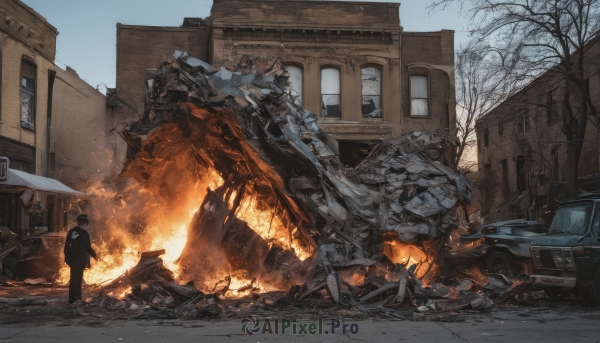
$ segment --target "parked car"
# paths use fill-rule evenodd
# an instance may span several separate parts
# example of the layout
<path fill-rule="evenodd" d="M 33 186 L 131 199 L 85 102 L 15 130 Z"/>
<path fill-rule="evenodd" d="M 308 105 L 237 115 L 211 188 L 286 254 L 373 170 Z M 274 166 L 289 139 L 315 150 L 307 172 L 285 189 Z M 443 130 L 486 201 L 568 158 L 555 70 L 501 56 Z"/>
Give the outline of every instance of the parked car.
<path fill-rule="evenodd" d="M 589 289 L 592 297 L 596 302 L 600 302 L 600 193 L 591 193 L 585 195 L 581 195 L 578 200 L 566 202 L 557 209 L 549 233 L 545 236 L 534 239 L 531 246 L 531 252 L 535 269 L 531 277 L 532 281 L 537 284 L 570 288 L 581 286 Z"/>
<path fill-rule="evenodd" d="M 15 246 L 5 251 L 0 254 L 1 266 L 0 272 L 9 279 L 15 279 L 36 278 L 43 277 L 49 280 L 53 280 L 61 268 L 63 261 L 63 250 L 65 239 L 65 233 L 48 233 L 38 237 L 27 238 L 21 241 Z"/>
<path fill-rule="evenodd" d="M 548 232 L 549 226 L 530 221 L 515 220 L 482 225 L 474 234 L 459 237 L 459 242 L 452 247 L 448 252 L 451 257 L 458 258 L 470 258 L 478 261 L 485 266 L 490 273 L 497 273 L 509 275 L 515 275 L 521 272 L 526 272 L 531 270 L 531 255 L 529 247 L 534 237 L 538 237 Z"/>

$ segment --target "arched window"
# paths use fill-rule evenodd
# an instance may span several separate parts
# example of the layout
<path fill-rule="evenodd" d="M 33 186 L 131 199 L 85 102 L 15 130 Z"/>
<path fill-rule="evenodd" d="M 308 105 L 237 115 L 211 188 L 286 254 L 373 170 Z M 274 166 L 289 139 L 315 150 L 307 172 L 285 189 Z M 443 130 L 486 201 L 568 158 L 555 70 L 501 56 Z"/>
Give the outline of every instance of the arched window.
<path fill-rule="evenodd" d="M 361 75 L 362 73 L 362 114 L 363 118 L 381 118 L 381 69 L 374 67 L 368 67 L 366 68 L 362 68 Z"/>
<path fill-rule="evenodd" d="M 298 105 L 302 105 L 303 85 L 303 69 L 295 64 L 285 64 L 284 66 L 288 73 L 289 77 L 290 89 L 287 91 L 291 91 L 291 94 L 294 99 L 294 102 Z"/>
<path fill-rule="evenodd" d="M 340 105 L 340 69 L 328 67 L 321 70 L 321 96 L 322 100 L 321 109 L 322 107 L 321 116 L 326 117 L 338 118 L 341 116 Z"/>

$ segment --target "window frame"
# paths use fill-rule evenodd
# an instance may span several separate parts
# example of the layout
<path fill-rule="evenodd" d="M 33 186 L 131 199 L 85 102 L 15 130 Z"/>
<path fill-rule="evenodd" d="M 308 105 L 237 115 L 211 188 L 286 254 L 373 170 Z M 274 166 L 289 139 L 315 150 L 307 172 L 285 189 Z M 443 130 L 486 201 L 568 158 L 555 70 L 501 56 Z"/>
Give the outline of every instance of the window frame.
<path fill-rule="evenodd" d="M 547 124 L 550 125 L 554 125 L 558 120 L 557 106 L 557 102 L 555 101 L 554 96 L 556 91 L 555 89 L 551 89 L 547 91 L 546 98 L 546 112 Z"/>
<path fill-rule="evenodd" d="M 361 114 L 361 120 L 384 120 L 384 101 L 383 103 L 384 82 L 383 84 L 384 72 L 383 65 L 375 63 L 367 63 L 360 66 L 360 74 L 361 96 L 360 102 Z M 364 94 L 363 93 L 363 70 L 368 68 L 374 68 L 380 70 L 379 91 L 379 117 L 365 117 L 362 113 L 362 106 Z"/>
<path fill-rule="evenodd" d="M 518 110 L 519 116 L 519 127 L 518 131 L 521 133 L 531 132 L 531 114 L 529 109 L 527 108 L 521 108 Z"/>
<path fill-rule="evenodd" d="M 341 66 L 333 64 L 324 64 L 320 66 L 319 75 L 319 96 L 320 102 L 319 100 L 320 106 L 319 117 L 326 119 L 340 120 L 343 116 L 342 109 L 342 75 L 343 75 Z M 323 95 L 337 95 L 335 94 L 323 94 L 322 88 L 323 84 L 323 69 L 336 69 L 339 74 L 339 92 L 338 97 L 339 101 L 339 116 L 335 117 L 323 116 L 323 106 L 327 106 L 323 100 Z"/>
<path fill-rule="evenodd" d="M 486 127 L 483 131 L 483 142 L 484 148 L 487 148 L 489 145 L 489 129 L 487 128 Z"/>
<path fill-rule="evenodd" d="M 559 146 L 554 146 L 551 150 L 550 154 L 551 158 L 552 172 L 552 181 L 555 182 L 561 182 L 560 171 L 559 149 Z"/>
<path fill-rule="evenodd" d="M 37 103 L 38 92 L 37 91 L 37 76 L 38 68 L 34 61 L 30 57 L 23 55 L 21 59 L 20 71 L 19 75 L 20 89 L 20 127 L 27 130 L 35 132 L 36 131 Z M 23 121 L 23 108 L 24 100 L 23 93 L 30 95 L 32 97 L 31 108 L 31 122 Z M 24 63 L 33 69 L 33 77 L 35 78 L 30 78 L 29 75 L 24 75 Z M 23 84 L 24 79 L 31 80 L 33 85 L 31 90 L 27 89 Z"/>
<path fill-rule="evenodd" d="M 583 94 L 589 99 L 591 99 L 590 84 L 590 80 L 589 76 L 586 78 L 584 78 L 583 87 Z"/>
<path fill-rule="evenodd" d="M 432 117 L 431 108 L 431 71 L 429 67 L 423 66 L 412 66 L 414 67 L 409 67 L 408 74 L 408 116 L 412 118 L 428 118 Z M 412 114 L 412 76 L 423 76 L 427 78 L 427 115 L 416 115 Z M 418 99 L 424 99 L 422 98 L 415 98 Z"/>
<path fill-rule="evenodd" d="M 305 89 L 305 69 L 303 64 L 293 61 L 286 61 L 282 63 L 283 67 L 287 69 L 290 66 L 292 66 L 300 68 L 302 73 L 301 72 L 302 78 L 302 86 L 300 98 L 300 102 L 303 107 L 304 105 Z M 341 79 L 341 75 L 340 73 L 340 77 Z M 340 85 L 341 87 L 341 83 L 340 81 Z M 340 91 L 341 93 L 341 88 Z"/>
<path fill-rule="evenodd" d="M 509 173 L 508 159 L 505 158 L 500 160 L 502 176 L 502 185 L 501 189 L 502 193 L 503 196 L 507 196 L 510 192 Z"/>

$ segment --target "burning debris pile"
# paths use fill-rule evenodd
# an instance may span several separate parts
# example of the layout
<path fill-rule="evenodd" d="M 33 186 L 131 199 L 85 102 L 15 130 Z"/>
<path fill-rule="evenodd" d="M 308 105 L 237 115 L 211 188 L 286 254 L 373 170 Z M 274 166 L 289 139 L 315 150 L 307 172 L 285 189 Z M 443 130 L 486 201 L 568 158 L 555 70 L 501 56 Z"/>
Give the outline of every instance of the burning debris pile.
<path fill-rule="evenodd" d="M 173 201 L 188 194 L 192 184 L 217 173 L 222 179 L 218 186 L 198 196 L 202 202 L 189 224 L 186 243 L 177 262 L 179 276 L 193 280 L 203 291 L 223 296 L 288 290 L 290 302 L 320 298 L 324 289 L 332 303 L 370 302 L 384 299 L 390 303 L 427 304 L 433 290 L 422 285 L 434 282 L 446 241 L 457 225 L 457 214 L 471 199 L 469 182 L 442 163 L 457 141 L 444 131 L 428 133 L 417 132 L 381 143 L 355 169 L 347 168 L 338 160 L 336 140 L 320 128 L 316 115 L 303 108 L 289 81 L 287 72 L 278 58 L 244 56 L 237 66 L 217 69 L 179 50 L 159 67 L 147 90 L 149 102 L 144 117 L 118 133 L 129 145 L 129 160 L 121 175 L 133 178 L 154 195 Z M 467 302 L 480 301 L 478 294 Z"/>

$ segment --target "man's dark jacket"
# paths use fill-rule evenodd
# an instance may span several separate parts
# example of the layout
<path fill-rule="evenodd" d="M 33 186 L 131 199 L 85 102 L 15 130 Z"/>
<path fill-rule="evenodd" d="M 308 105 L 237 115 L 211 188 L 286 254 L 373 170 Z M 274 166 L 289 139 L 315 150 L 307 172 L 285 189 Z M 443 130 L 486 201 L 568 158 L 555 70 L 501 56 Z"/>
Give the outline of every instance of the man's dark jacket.
<path fill-rule="evenodd" d="M 76 226 L 67 233 L 67 235 L 64 249 L 65 257 L 65 261 L 70 267 L 85 268 L 89 262 L 89 256 L 96 258 L 96 254 L 91 245 L 88 232 L 82 228 Z"/>

